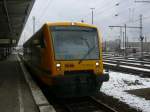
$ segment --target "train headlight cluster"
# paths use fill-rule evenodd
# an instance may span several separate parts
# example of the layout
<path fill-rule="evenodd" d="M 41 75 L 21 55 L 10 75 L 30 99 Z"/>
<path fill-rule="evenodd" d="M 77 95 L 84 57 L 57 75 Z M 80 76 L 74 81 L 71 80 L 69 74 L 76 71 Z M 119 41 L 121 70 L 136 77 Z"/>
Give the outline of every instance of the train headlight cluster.
<path fill-rule="evenodd" d="M 99 62 L 94 63 L 97 65 L 95 66 L 99 66 Z"/>
<path fill-rule="evenodd" d="M 97 62 L 95 64 L 96 67 L 95 72 L 97 74 L 99 74 L 100 68 L 99 69 L 100 64 L 101 63 Z"/>
<path fill-rule="evenodd" d="M 57 63 L 56 66 L 57 71 L 60 71 L 61 69 L 61 64 L 59 63 Z"/>
<path fill-rule="evenodd" d="M 56 67 L 58 67 L 58 68 L 62 65 L 58 63 L 57 65 L 56 63 Z"/>

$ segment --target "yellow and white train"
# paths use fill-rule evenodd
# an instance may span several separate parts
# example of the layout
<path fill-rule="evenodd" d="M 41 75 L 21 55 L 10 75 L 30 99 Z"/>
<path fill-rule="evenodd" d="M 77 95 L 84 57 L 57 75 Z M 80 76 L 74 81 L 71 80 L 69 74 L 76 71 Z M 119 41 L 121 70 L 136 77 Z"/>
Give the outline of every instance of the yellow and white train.
<path fill-rule="evenodd" d="M 44 24 L 42 28 L 38 31 L 23 45 L 24 49 L 24 60 L 27 65 L 33 70 L 35 75 L 40 82 L 48 86 L 53 94 L 59 97 L 67 97 L 86 96 L 93 95 L 99 92 L 101 86 L 103 82 L 109 80 L 109 75 L 103 73 L 102 47 L 101 39 L 102 39 L 101 35 L 98 30 L 95 26 L 83 23 L 73 22 L 58 22 L 54 23 L 48 23 Z"/>

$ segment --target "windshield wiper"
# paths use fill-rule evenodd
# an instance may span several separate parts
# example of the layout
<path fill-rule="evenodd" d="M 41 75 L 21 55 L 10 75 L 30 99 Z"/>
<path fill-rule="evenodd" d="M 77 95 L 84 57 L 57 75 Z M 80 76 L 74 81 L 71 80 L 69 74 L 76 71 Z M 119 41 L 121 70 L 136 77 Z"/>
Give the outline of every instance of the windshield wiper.
<path fill-rule="evenodd" d="M 79 64 L 92 52 L 95 47 L 95 44 L 93 47 L 89 49 L 87 53 L 83 56 L 84 57 L 79 60 Z"/>

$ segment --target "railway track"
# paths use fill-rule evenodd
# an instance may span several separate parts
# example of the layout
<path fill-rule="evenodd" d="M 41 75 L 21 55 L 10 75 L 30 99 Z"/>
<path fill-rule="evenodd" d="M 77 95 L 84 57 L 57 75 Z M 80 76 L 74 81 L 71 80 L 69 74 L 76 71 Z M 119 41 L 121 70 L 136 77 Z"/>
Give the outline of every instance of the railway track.
<path fill-rule="evenodd" d="M 54 97 L 52 97 L 50 92 L 47 88 L 46 86 L 45 88 L 41 88 L 44 94 L 47 98 L 50 103 L 51 104 L 53 105 L 56 111 L 57 112 L 117 112 L 117 111 L 105 104 L 93 97 L 84 97 L 78 98 L 64 99 L 66 100 L 62 99 L 58 99 Z M 21 57 L 23 56 L 19 55 L 20 58 L 23 58 Z"/>
<path fill-rule="evenodd" d="M 120 65 L 124 65 L 128 66 L 137 67 L 144 69 L 150 69 L 150 64 L 147 64 L 143 62 L 144 63 L 133 62 L 127 61 L 123 61 L 119 60 L 119 61 L 107 59 L 103 61 L 106 63 L 110 63 L 115 64 L 119 66 Z"/>
<path fill-rule="evenodd" d="M 75 99 L 71 99 L 70 101 L 66 101 L 62 103 L 65 112 L 117 112 L 117 111 L 110 107 L 98 100 L 93 97 L 83 97 L 85 98 Z"/>
<path fill-rule="evenodd" d="M 143 61 L 135 59 L 132 59 L 128 58 L 130 59 L 126 58 L 128 59 L 122 58 L 115 58 L 111 57 L 113 58 L 107 58 L 105 57 L 102 59 L 107 60 L 120 61 L 133 63 L 142 64 L 150 64 L 150 61 L 148 60 L 141 60 Z"/>
<path fill-rule="evenodd" d="M 124 72 L 138 74 L 143 75 L 145 77 L 150 77 L 150 62 L 148 61 L 140 61 L 132 59 L 125 59 L 121 58 L 117 59 L 112 57 L 106 58 L 104 56 L 104 64 L 105 68 L 114 70 Z"/>

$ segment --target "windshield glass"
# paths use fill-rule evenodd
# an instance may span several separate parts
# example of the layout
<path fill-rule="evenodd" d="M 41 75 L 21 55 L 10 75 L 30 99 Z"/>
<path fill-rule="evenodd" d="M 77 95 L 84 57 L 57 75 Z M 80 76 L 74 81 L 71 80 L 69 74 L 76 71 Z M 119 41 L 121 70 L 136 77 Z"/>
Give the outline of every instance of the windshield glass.
<path fill-rule="evenodd" d="M 97 29 L 93 28 L 82 27 L 74 26 L 53 26 L 55 27 L 50 27 L 52 33 L 53 45 L 54 45 L 55 57 L 56 60 L 80 60 L 95 59 L 99 59 L 99 53 L 98 38 Z"/>

